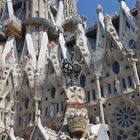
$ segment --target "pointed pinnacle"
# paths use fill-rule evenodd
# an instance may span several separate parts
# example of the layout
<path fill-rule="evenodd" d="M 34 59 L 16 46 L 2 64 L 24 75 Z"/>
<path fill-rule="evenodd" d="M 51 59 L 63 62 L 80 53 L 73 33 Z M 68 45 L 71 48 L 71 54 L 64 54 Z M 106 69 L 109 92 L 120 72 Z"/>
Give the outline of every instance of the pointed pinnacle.
<path fill-rule="evenodd" d="M 103 9 L 101 5 L 98 5 L 96 9 L 96 11 L 99 15 L 100 12 L 103 12 Z"/>

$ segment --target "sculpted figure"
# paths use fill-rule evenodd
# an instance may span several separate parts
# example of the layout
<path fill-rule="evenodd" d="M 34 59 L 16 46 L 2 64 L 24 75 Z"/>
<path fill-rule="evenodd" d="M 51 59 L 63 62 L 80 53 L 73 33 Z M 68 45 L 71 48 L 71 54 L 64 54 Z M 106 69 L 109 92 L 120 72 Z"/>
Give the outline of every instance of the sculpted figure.
<path fill-rule="evenodd" d="M 49 109 L 51 119 L 52 117 L 53 119 L 54 113 L 54 105 L 51 105 Z"/>
<path fill-rule="evenodd" d="M 116 77 L 115 82 L 115 87 L 117 94 L 120 94 L 121 90 L 120 82 Z"/>

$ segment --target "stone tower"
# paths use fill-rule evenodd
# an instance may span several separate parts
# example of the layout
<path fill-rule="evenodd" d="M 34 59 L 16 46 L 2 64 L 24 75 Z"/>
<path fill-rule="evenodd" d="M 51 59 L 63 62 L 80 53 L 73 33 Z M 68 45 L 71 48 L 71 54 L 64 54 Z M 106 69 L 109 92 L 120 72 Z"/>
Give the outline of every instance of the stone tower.
<path fill-rule="evenodd" d="M 103 16 L 103 8 L 99 5 L 96 10 L 98 15 L 98 20 L 93 27 L 85 29 L 83 19 L 77 13 L 76 0 L 2 0 L 0 3 L 0 90 L 0 139 L 5 140 L 14 140 L 18 139 L 33 140 L 108 140 L 122 140 L 126 139 L 131 140 L 139 140 L 140 122 L 140 106 L 139 102 L 140 84 L 139 80 L 140 76 L 140 66 L 139 29 L 140 1 L 137 0 L 137 8 L 133 10 L 129 9 L 124 0 L 120 0 L 120 11 L 112 16 L 107 15 Z"/>

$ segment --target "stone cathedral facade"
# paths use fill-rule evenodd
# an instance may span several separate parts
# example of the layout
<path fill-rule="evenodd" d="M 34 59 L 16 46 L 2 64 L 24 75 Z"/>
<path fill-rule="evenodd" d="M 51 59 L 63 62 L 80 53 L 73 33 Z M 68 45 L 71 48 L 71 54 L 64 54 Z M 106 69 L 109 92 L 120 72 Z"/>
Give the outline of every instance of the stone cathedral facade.
<path fill-rule="evenodd" d="M 136 9 L 130 10 L 124 0 L 119 0 L 120 10 L 113 15 L 103 14 L 103 8 L 99 5 L 96 10 L 98 16 L 98 20 L 92 27 L 86 28 L 86 24 L 85 17 L 79 16 L 76 7 L 76 0 L 0 0 L 0 140 L 140 140 L 140 0 L 136 0 Z"/>

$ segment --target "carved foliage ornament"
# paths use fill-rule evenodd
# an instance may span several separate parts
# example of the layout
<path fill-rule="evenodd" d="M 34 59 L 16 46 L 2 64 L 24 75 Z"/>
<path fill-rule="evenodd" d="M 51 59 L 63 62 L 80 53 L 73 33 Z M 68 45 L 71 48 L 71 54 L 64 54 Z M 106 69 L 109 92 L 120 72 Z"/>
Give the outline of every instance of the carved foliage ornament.
<path fill-rule="evenodd" d="M 74 86 L 75 87 L 70 87 L 67 92 L 67 96 L 69 101 L 72 102 L 84 103 L 85 95 L 85 94 L 84 90 L 80 87 Z"/>

